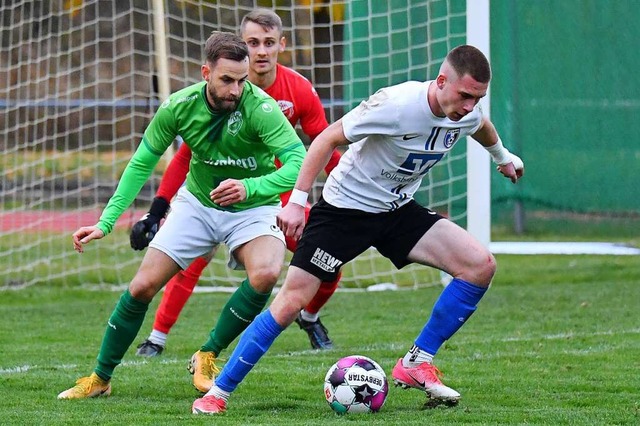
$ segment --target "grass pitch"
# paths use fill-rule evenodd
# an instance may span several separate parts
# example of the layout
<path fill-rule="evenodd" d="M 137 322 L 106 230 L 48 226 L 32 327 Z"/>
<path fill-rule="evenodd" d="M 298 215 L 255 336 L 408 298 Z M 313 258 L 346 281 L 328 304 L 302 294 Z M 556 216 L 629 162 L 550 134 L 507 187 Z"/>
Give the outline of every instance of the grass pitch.
<path fill-rule="evenodd" d="M 190 356 L 204 342 L 228 294 L 195 294 L 170 335 L 166 352 L 159 358 L 146 360 L 136 357 L 134 344 L 114 374 L 112 397 L 77 401 L 57 401 L 56 395 L 92 370 L 107 319 L 120 294 L 59 286 L 55 283 L 0 293 L 0 394 L 0 424 L 87 424 L 116 425 L 199 424 L 258 425 L 377 424 L 418 425 L 456 424 L 633 425 L 640 424 L 640 357 L 640 325 L 638 321 L 640 267 L 635 256 L 503 256 L 498 257 L 499 271 L 490 290 L 471 319 L 439 352 L 435 362 L 444 373 L 444 382 L 462 393 L 462 401 L 457 408 L 421 410 L 425 398 L 422 392 L 391 387 L 385 406 L 375 415 L 334 415 L 324 400 L 322 388 L 325 371 L 341 356 L 360 353 L 377 360 L 389 375 L 397 358 L 404 354 L 423 325 L 441 289 L 437 287 L 391 292 L 337 293 L 323 311 L 323 320 L 335 343 L 335 350 L 320 352 L 310 350 L 306 335 L 293 323 L 231 397 L 227 413 L 219 417 L 190 415 L 191 402 L 200 395 L 192 386 L 185 366 Z M 135 344 L 144 339 L 152 326 L 156 297 Z"/>

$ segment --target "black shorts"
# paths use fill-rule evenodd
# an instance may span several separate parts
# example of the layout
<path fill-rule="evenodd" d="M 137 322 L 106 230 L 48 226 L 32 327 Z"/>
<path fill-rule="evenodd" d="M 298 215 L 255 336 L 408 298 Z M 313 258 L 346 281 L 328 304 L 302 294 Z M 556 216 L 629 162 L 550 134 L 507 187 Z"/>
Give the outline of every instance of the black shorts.
<path fill-rule="evenodd" d="M 352 260 L 372 246 L 391 261 L 399 269 L 410 263 L 406 257 L 420 239 L 442 216 L 420 205 L 413 200 L 395 211 L 379 213 L 369 213 L 358 210 L 333 207 L 321 198 L 311 209 L 309 218 L 290 264 L 305 270 L 323 281 L 335 280 L 341 266 Z"/>

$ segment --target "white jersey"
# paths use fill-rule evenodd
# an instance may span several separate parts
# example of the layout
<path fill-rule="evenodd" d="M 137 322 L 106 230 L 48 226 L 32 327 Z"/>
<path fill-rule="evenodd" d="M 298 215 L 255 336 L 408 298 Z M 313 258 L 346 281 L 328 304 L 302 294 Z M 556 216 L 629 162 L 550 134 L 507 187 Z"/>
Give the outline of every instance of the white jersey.
<path fill-rule="evenodd" d="M 473 111 L 457 122 L 434 115 L 428 103 L 427 93 L 430 82 L 409 81 L 398 85 L 381 89 L 344 116 L 342 122 L 345 136 L 352 143 L 326 181 L 323 191 L 323 198 L 334 207 L 355 209 L 375 213 L 392 211 L 409 202 L 420 185 L 422 178 L 461 138 L 476 132 L 481 125 L 482 111 L 478 104 Z"/>

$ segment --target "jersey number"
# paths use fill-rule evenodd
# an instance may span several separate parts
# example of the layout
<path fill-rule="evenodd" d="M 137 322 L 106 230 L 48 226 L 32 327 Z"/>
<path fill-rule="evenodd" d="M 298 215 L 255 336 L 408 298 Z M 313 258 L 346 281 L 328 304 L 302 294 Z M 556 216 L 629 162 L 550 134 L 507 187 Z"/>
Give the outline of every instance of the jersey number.
<path fill-rule="evenodd" d="M 397 173 L 408 175 L 418 172 L 421 176 L 425 174 L 444 156 L 444 153 L 410 153 L 398 170 Z"/>

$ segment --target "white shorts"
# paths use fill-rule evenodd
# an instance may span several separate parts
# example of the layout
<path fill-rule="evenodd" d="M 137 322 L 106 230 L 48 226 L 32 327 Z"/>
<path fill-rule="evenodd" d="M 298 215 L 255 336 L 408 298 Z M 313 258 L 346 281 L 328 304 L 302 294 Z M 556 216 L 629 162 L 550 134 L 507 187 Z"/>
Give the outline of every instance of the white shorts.
<path fill-rule="evenodd" d="M 281 206 L 263 206 L 236 212 L 225 211 L 204 206 L 200 201 L 183 186 L 178 192 L 177 196 L 171 204 L 171 210 L 165 221 L 149 246 L 158 249 L 173 259 L 182 269 L 186 269 L 196 258 L 209 254 L 214 247 L 221 243 L 225 243 L 229 247 L 230 255 L 228 266 L 232 269 L 245 269 L 235 257 L 234 252 L 236 248 L 260 236 L 270 235 L 281 240 L 285 245 L 285 239 L 283 234 L 276 224 L 276 215 L 281 211 Z"/>

